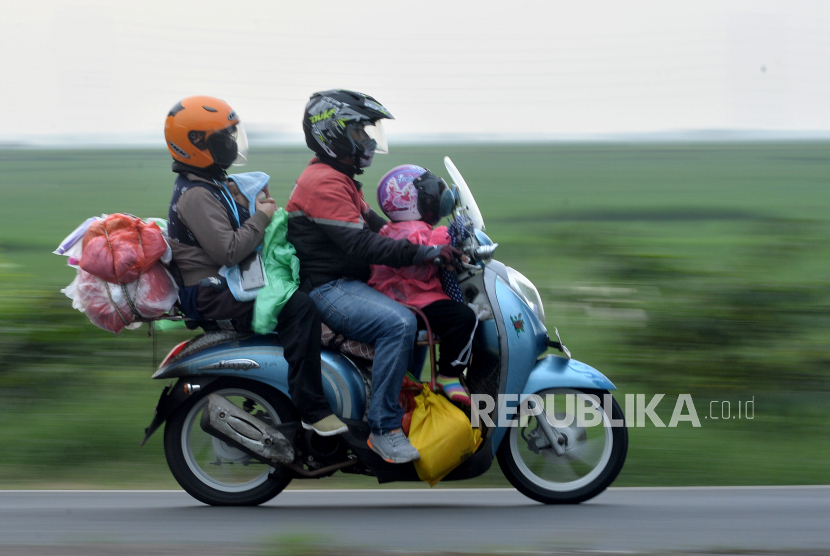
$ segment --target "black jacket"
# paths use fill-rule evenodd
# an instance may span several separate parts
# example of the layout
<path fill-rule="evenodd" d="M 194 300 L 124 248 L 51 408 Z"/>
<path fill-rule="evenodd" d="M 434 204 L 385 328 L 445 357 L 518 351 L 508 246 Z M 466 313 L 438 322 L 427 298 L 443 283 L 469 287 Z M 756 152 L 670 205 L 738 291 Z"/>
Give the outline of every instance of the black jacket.
<path fill-rule="evenodd" d="M 297 182 L 286 207 L 290 217 L 288 223 L 288 239 L 295 248 L 300 262 L 301 289 L 307 291 L 336 279 L 343 278 L 367 281 L 370 275 L 370 263 L 396 267 L 412 265 L 420 247 L 405 240 L 396 240 L 377 235 L 386 221 L 372 210 L 365 201 L 357 183 L 346 174 L 323 162 L 312 160 Z"/>

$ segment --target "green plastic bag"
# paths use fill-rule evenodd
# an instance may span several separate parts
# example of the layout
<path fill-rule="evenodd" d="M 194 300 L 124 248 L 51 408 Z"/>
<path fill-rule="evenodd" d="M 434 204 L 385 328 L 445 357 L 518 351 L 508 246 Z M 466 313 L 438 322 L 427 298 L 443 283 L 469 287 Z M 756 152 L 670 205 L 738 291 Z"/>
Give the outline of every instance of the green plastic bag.
<path fill-rule="evenodd" d="M 175 330 L 186 329 L 186 325 L 184 321 L 176 321 L 160 319 L 152 322 L 152 326 L 154 331 L 161 332 L 166 332 Z"/>
<path fill-rule="evenodd" d="M 255 301 L 252 325 L 253 331 L 259 334 L 267 334 L 273 332 L 277 324 L 280 311 L 299 287 L 299 260 L 296 256 L 296 251 L 287 239 L 287 227 L 288 213 L 282 208 L 278 208 L 265 232 L 262 252 L 264 269 L 268 279 L 268 284 L 259 290 Z"/>

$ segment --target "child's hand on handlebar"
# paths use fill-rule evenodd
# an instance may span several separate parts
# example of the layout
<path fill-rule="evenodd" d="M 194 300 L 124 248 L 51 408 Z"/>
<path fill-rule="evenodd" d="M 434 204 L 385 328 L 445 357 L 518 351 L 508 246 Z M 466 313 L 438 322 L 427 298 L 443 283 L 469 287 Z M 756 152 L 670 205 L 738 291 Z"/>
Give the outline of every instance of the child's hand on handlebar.
<path fill-rule="evenodd" d="M 453 262 L 464 257 L 460 251 L 449 245 L 434 245 L 436 246 L 421 245 L 419 251 L 412 264 L 432 264 L 447 268 L 452 268 Z"/>
<path fill-rule="evenodd" d="M 448 267 L 457 259 L 458 259 L 463 255 L 460 251 L 449 245 L 439 245 L 430 247 L 423 260 L 423 264 L 433 264 L 437 266 Z"/>

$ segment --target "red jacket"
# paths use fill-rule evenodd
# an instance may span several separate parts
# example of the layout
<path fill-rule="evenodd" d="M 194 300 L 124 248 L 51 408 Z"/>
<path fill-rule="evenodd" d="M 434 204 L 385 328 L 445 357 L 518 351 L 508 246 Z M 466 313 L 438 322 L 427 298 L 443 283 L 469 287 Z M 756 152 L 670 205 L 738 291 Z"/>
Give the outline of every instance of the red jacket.
<path fill-rule="evenodd" d="M 300 176 L 286 206 L 286 210 L 289 214 L 288 239 L 296 250 L 300 263 L 301 288 L 306 291 L 339 278 L 355 279 L 366 282 L 370 275 L 370 264 L 381 264 L 396 267 L 411 265 L 418 252 L 418 246 L 406 241 L 383 237 L 377 233 L 387 221 L 374 212 L 365 201 L 358 182 L 330 166 L 314 159 Z"/>
<path fill-rule="evenodd" d="M 394 300 L 404 304 L 422 308 L 436 301 L 450 299 L 444 292 L 439 279 L 439 268 L 432 265 L 410 266 L 396 269 L 380 265 L 372 265 L 369 285 Z M 449 244 L 451 240 L 444 225 L 434 229 L 427 223 L 420 221 L 404 221 L 402 222 L 391 222 L 383 227 L 378 234 L 382 236 L 398 239 L 406 239 L 415 244 L 431 246 Z"/>

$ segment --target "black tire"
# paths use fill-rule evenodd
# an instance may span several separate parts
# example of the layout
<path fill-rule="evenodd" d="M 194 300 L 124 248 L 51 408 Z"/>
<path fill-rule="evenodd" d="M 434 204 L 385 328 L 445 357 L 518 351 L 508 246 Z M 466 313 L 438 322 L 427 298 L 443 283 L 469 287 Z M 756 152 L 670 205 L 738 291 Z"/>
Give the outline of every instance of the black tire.
<path fill-rule="evenodd" d="M 164 448 L 168 465 L 174 477 L 182 488 L 192 496 L 203 503 L 216 506 L 255 506 L 270 500 L 282 491 L 293 479 L 293 472 L 286 469 L 275 469 L 252 458 L 202 431 L 199 423 L 202 410 L 206 404 L 208 394 L 217 393 L 227 397 L 239 405 L 241 400 L 249 399 L 255 402 L 252 414 L 267 422 L 275 424 L 299 419 L 292 405 L 277 391 L 263 384 L 245 379 L 223 378 L 211 384 L 181 407 L 166 423 L 164 437 Z"/>
<path fill-rule="evenodd" d="M 561 432 L 567 433 L 571 439 L 569 449 L 560 457 L 551 448 L 542 450 L 537 454 L 530 449 L 525 437 L 530 437 L 537 427 L 535 418 L 529 418 L 526 428 L 510 427 L 499 448 L 497 458 L 502 471 L 511 484 L 521 493 L 534 500 L 547 504 L 576 504 L 590 499 L 601 493 L 616 479 L 624 464 L 628 445 L 628 435 L 626 426 L 611 426 L 604 411 L 597 410 L 593 412 L 602 415 L 602 439 L 591 446 L 592 453 L 597 452 L 594 446 L 601 448 L 595 463 L 583 460 L 578 456 L 589 452 L 588 444 L 596 441 L 588 438 L 588 428 L 575 425 L 568 427 L 555 427 Z M 551 389 L 539 393 L 544 400 L 547 394 L 562 395 L 572 394 L 597 396 L 603 408 L 605 391 L 586 391 L 562 389 Z M 612 398 L 611 420 L 624 421 L 623 413 L 617 401 Z M 557 412 L 556 417 L 562 421 L 565 415 Z M 575 452 L 581 444 L 583 452 Z M 597 437 L 601 434 L 593 430 Z M 580 464 L 576 469 L 574 463 Z"/>

